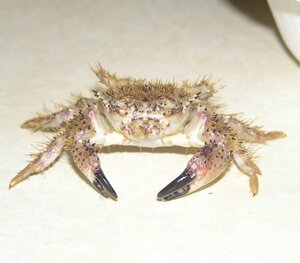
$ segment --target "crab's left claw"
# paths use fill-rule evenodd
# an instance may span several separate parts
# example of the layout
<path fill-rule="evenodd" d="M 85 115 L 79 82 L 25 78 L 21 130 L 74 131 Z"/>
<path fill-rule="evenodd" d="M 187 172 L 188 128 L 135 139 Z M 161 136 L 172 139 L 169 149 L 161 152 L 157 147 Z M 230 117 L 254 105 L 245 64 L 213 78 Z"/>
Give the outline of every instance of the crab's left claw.
<path fill-rule="evenodd" d="M 157 198 L 160 201 L 166 201 L 178 198 L 183 196 L 189 193 L 191 189 L 191 187 L 190 186 L 195 179 L 192 175 L 189 174 L 188 168 L 186 168 L 180 175 L 165 187 L 158 193 Z"/>
<path fill-rule="evenodd" d="M 206 185 L 218 177 L 226 168 L 232 160 L 230 152 L 225 145 L 221 144 L 222 145 L 212 144 L 208 144 L 201 148 L 192 158 L 189 162 L 185 170 L 174 180 L 165 187 L 158 193 L 157 198 L 160 201 L 167 201 L 179 198 L 185 196 Z"/>
<path fill-rule="evenodd" d="M 118 197 L 115 191 L 107 179 L 102 170 L 95 146 L 89 143 L 76 143 L 70 150 L 71 155 L 74 161 L 77 166 L 91 183 L 99 193 L 103 195 L 106 198 L 110 198 L 115 201 L 117 201 Z"/>

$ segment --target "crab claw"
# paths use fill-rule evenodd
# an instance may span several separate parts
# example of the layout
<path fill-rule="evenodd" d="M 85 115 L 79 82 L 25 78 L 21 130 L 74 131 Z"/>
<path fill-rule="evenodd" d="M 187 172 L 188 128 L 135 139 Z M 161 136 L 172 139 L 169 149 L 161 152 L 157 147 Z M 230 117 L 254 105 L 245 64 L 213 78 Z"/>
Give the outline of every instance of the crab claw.
<path fill-rule="evenodd" d="M 168 201 L 183 197 L 206 185 L 218 177 L 224 171 L 231 161 L 231 157 L 230 153 L 224 145 L 211 144 L 207 144 L 198 151 L 192 158 L 189 162 L 186 168 L 179 176 L 160 191 L 157 196 L 157 201 Z"/>
<path fill-rule="evenodd" d="M 117 201 L 118 197 L 115 191 L 107 179 L 102 170 L 100 162 L 95 145 L 88 143 L 81 144 L 77 142 L 74 147 L 70 149 L 71 155 L 76 165 L 91 183 L 95 188 L 98 192 L 106 198 L 110 198 L 115 201 Z"/>
<path fill-rule="evenodd" d="M 190 185 L 194 179 L 189 173 L 187 167 L 178 177 L 171 182 L 158 193 L 157 198 L 160 201 L 166 201 L 178 198 L 183 196 L 189 193 L 190 189 Z"/>
<path fill-rule="evenodd" d="M 115 191 L 105 176 L 102 170 L 103 169 L 101 169 L 94 173 L 95 177 L 94 181 L 93 179 L 93 184 L 96 189 L 105 197 L 108 198 L 108 197 L 115 201 L 117 201 L 118 197 Z"/>

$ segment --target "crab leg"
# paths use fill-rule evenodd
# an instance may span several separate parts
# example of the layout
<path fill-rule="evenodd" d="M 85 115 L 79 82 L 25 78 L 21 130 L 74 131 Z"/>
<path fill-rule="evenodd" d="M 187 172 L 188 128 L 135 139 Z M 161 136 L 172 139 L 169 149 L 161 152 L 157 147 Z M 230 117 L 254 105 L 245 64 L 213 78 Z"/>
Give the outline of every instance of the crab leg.
<path fill-rule="evenodd" d="M 233 158 L 235 163 L 240 170 L 244 173 L 249 176 L 250 182 L 250 186 L 253 196 L 257 194 L 259 186 L 258 179 L 258 175 L 262 175 L 258 167 L 252 160 L 252 158 L 250 154 L 244 149 L 240 149 L 233 153 Z"/>
<path fill-rule="evenodd" d="M 264 143 L 269 140 L 273 140 L 286 137 L 286 134 L 282 132 L 278 131 L 274 131 L 268 132 L 261 130 L 259 126 L 258 128 L 257 126 L 252 127 L 246 123 L 239 120 L 230 116 L 224 116 L 228 123 L 230 127 L 232 127 L 237 134 L 241 139 L 241 140 L 252 143 Z"/>
<path fill-rule="evenodd" d="M 102 170 L 100 162 L 95 145 L 88 143 L 78 143 L 70 149 L 71 155 L 76 165 L 92 184 L 104 197 L 108 198 L 108 197 L 116 201 L 118 197 L 115 191 L 105 176 Z"/>
<path fill-rule="evenodd" d="M 224 171 L 231 161 L 231 154 L 228 148 L 223 144 L 209 143 L 202 147 L 192 158 L 188 163 L 186 169 L 174 180 L 170 183 L 158 193 L 157 198 L 160 201 L 167 201 L 179 198 L 189 194 L 202 187 L 203 187 L 218 177 Z"/>
<path fill-rule="evenodd" d="M 63 107 L 62 110 L 56 112 L 48 115 L 41 116 L 35 117 L 31 119 L 28 120 L 21 125 L 22 128 L 27 128 L 35 130 L 40 130 L 38 129 L 46 130 L 50 130 L 57 129 L 61 124 L 70 120 L 77 114 L 79 109 L 80 109 L 89 103 L 93 103 L 93 99 L 82 98 L 77 101 L 75 105 L 68 107 Z"/>
<path fill-rule="evenodd" d="M 37 173 L 41 172 L 48 168 L 60 155 L 63 149 L 65 141 L 65 138 L 63 134 L 62 134 L 52 140 L 43 152 L 39 153 L 36 158 L 32 161 L 13 178 L 10 183 L 9 188 L 13 187 L 30 176 Z"/>
<path fill-rule="evenodd" d="M 49 130 L 57 128 L 64 122 L 70 120 L 74 115 L 74 110 L 71 108 L 64 108 L 63 110 L 48 115 L 35 117 L 24 122 L 21 126 L 22 128 L 26 128 L 36 130 L 42 129 L 45 130 Z"/>

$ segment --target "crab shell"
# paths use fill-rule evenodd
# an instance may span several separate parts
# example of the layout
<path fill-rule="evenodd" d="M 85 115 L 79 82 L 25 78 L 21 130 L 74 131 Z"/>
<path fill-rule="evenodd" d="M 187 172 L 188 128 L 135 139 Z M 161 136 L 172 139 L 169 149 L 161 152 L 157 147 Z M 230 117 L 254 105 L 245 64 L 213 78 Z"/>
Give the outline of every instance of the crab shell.
<path fill-rule="evenodd" d="M 200 114 L 207 106 L 207 99 L 212 96 L 215 91 L 215 83 L 209 81 L 205 79 L 192 85 L 185 81 L 179 85 L 173 82 L 167 83 L 163 83 L 160 81 L 150 81 L 139 79 L 132 79 L 128 78 L 111 80 L 112 76 L 104 81 L 104 76 L 97 71 L 97 75 L 103 80 L 99 82 L 98 87 L 94 92 L 99 102 L 99 110 L 104 117 L 107 124 L 115 134 L 114 138 L 111 138 L 111 144 L 132 145 L 146 147 L 154 147 L 178 145 L 187 147 L 204 145 L 197 125 L 190 126 L 187 130 L 187 123 L 191 122 L 194 116 Z M 92 142 L 99 143 L 96 134 Z M 192 131 L 195 127 L 197 135 L 195 137 Z M 173 140 L 169 140 L 171 135 Z M 118 140 L 114 139 L 118 136 Z M 197 137 L 196 141 L 192 141 Z M 123 137 L 122 141 L 120 137 Z"/>

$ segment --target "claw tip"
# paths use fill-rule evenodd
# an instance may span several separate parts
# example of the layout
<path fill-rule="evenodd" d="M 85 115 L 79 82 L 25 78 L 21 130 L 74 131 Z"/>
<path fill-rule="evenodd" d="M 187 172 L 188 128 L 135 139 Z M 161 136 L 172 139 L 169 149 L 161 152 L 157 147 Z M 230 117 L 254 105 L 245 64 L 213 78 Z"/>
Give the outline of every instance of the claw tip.
<path fill-rule="evenodd" d="M 95 174 L 96 177 L 94 181 L 93 180 L 93 184 L 96 188 L 103 196 L 107 198 L 111 198 L 112 200 L 117 201 L 118 197 L 115 191 L 105 176 L 101 168 Z"/>

